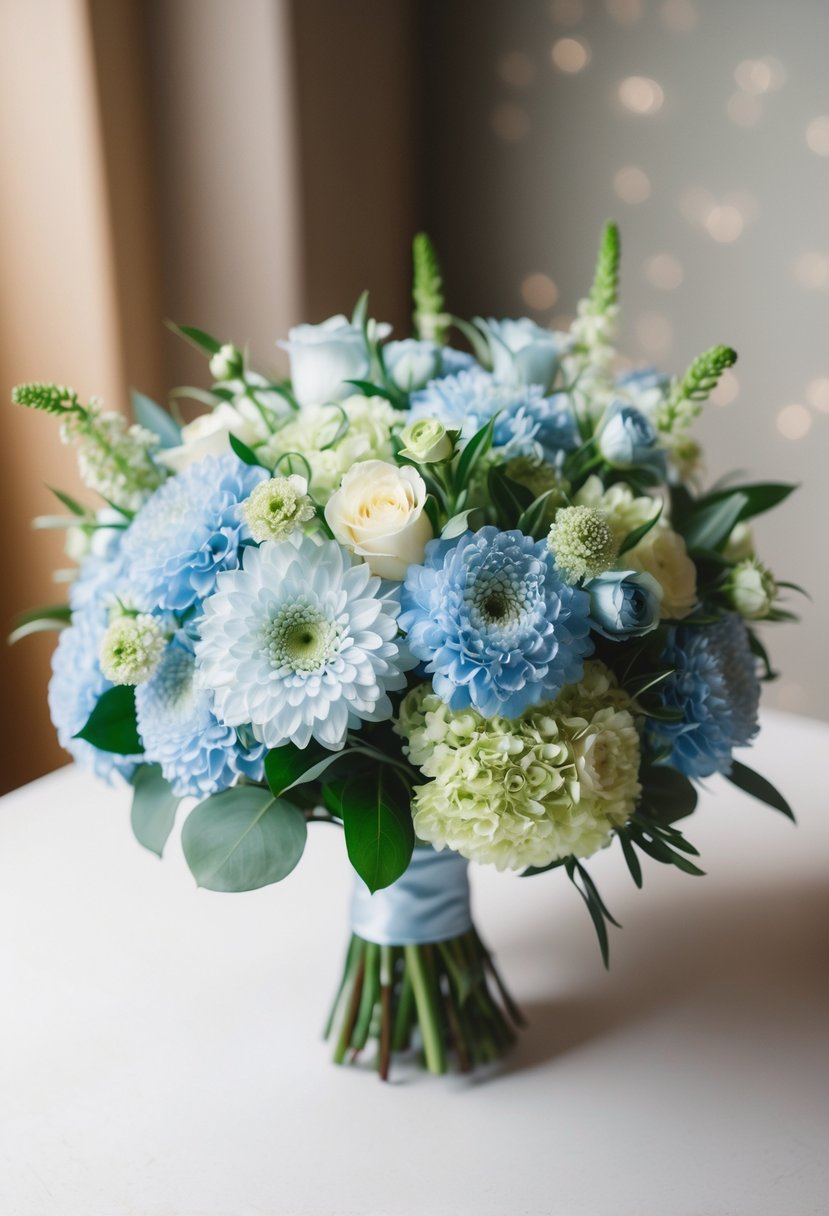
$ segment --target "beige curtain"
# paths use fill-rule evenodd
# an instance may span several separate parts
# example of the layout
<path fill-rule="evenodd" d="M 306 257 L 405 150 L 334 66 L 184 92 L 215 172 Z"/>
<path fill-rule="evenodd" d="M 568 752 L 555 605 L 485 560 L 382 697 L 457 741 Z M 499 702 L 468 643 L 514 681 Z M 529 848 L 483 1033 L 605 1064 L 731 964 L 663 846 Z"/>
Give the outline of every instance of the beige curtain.
<path fill-rule="evenodd" d="M 130 385 L 162 400 L 169 386 L 204 381 L 203 361 L 162 327 L 166 316 L 245 343 L 264 367 L 278 362 L 274 341 L 293 323 L 350 308 L 362 288 L 371 285 L 375 310 L 402 326 L 407 309 L 407 247 L 415 226 L 413 73 L 415 1 L 351 0 L 0 0 L 0 178 L 0 490 L 8 547 L 0 580 L 0 632 L 24 607 L 62 600 L 65 590 L 51 582 L 50 571 L 63 563 L 61 534 L 29 531 L 30 517 L 57 507 L 43 482 L 80 494 L 72 453 L 59 444 L 54 421 L 7 404 L 12 384 L 33 379 L 69 383 L 83 395 L 101 394 L 109 405 L 125 409 Z M 46 692 L 54 635 L 41 635 L 0 650 L 2 792 L 65 762 L 48 719 Z"/>

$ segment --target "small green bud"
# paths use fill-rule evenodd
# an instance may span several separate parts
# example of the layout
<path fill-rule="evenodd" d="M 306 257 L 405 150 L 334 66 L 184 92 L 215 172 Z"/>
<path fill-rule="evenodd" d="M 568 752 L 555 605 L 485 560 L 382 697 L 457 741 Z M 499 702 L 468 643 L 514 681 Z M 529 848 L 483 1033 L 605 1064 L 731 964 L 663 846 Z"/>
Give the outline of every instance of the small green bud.
<path fill-rule="evenodd" d="M 209 364 L 210 371 L 216 381 L 225 381 L 239 378 L 242 374 L 244 369 L 244 361 L 241 351 L 233 344 L 224 344 L 211 358 Z"/>
<path fill-rule="evenodd" d="M 757 620 L 766 617 L 771 609 L 777 593 L 777 585 L 773 575 L 761 562 L 752 557 L 739 562 L 733 569 L 726 584 L 726 593 L 731 604 L 746 620 Z"/>
<path fill-rule="evenodd" d="M 307 480 L 300 475 L 292 474 L 288 476 L 278 476 L 259 484 L 243 504 L 242 511 L 254 540 L 261 543 L 270 540 L 279 542 L 288 538 L 296 530 L 315 516 L 315 507 L 307 492 Z"/>
<path fill-rule="evenodd" d="M 449 459 L 453 452 L 453 443 L 444 426 L 436 418 L 422 418 L 406 426 L 401 433 L 401 439 L 404 444 L 401 454 L 418 464 L 426 464 L 435 463 Z"/>

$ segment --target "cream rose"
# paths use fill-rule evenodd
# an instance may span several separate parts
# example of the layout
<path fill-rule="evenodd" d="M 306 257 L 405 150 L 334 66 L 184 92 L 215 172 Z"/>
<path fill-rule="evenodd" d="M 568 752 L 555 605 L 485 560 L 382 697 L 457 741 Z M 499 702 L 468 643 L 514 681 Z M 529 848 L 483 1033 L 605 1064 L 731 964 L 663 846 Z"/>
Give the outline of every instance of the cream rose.
<path fill-rule="evenodd" d="M 626 568 L 651 574 L 662 587 L 661 617 L 671 619 L 680 619 L 690 613 L 697 601 L 696 569 L 693 561 L 689 558 L 683 538 L 667 525 L 659 522 L 650 529 L 638 544 L 624 554 L 623 561 Z"/>
<path fill-rule="evenodd" d="M 409 566 L 422 562 L 426 545 L 434 534 L 424 507 L 427 493 L 425 484 L 419 473 L 411 467 L 399 467 L 383 461 L 370 460 L 355 464 L 343 477 L 340 488 L 330 498 L 325 508 L 325 517 L 337 540 L 347 548 L 364 558 L 373 574 L 386 579 L 403 579 Z"/>
<path fill-rule="evenodd" d="M 156 459 L 177 474 L 189 465 L 210 455 L 217 455 L 230 451 L 229 436 L 231 432 L 248 445 L 261 440 L 263 436 L 261 429 L 250 419 L 245 417 L 238 409 L 224 401 L 210 413 L 200 416 L 183 427 L 181 433 L 182 445 L 166 449 L 158 453 Z"/>

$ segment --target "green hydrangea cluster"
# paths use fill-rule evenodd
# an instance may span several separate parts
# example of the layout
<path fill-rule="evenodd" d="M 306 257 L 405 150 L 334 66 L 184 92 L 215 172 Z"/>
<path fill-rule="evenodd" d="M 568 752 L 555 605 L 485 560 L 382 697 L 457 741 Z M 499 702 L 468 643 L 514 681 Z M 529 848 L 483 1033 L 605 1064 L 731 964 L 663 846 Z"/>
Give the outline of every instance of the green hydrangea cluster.
<path fill-rule="evenodd" d="M 413 805 L 415 833 L 438 849 L 448 847 L 475 861 L 494 865 L 500 870 L 542 866 L 566 856 L 587 857 L 608 843 L 615 828 L 629 819 L 639 793 L 639 735 L 631 712 L 620 703 L 623 696 L 599 664 L 591 665 L 587 698 L 566 689 L 557 702 L 534 707 L 516 721 L 499 718 L 486 719 L 473 710 L 453 711 L 425 685 L 412 690 L 402 702 L 399 731 L 407 739 L 406 753 L 430 780 L 416 789 Z M 588 717 L 570 714 L 571 704 L 577 704 Z"/>

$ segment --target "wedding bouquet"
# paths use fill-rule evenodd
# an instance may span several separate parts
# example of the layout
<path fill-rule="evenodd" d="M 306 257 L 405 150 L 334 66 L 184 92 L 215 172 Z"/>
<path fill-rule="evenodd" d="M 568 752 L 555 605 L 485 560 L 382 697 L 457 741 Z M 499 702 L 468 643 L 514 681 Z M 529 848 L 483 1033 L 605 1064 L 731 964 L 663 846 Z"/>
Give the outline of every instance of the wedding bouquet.
<path fill-rule="evenodd" d="M 610 915 L 583 863 L 616 840 L 635 884 L 642 883 L 642 854 L 695 876 L 697 852 L 677 825 L 695 809 L 698 783 L 716 772 L 790 816 L 778 791 L 732 755 L 757 732 L 760 682 L 773 674 L 754 623 L 792 618 L 777 598 L 782 587 L 755 554 L 749 520 L 783 501 L 793 487 L 772 482 L 702 488 L 701 453 L 691 426 L 736 353 L 722 345 L 705 352 L 676 380 L 649 369 L 621 373 L 615 352 L 620 237 L 611 223 L 603 234 L 593 285 L 568 332 L 553 332 L 528 319 L 460 321 L 445 310 L 439 265 L 425 235 L 414 244 L 414 337 L 391 342 L 389 326 L 369 319 L 366 294 L 352 314 L 289 331 L 290 379 L 269 378 L 251 369 L 242 351 L 189 326 L 178 331 L 208 357 L 213 388 L 176 390 L 169 411 L 136 393 L 134 424 L 61 386 L 29 383 L 14 390 L 14 401 L 59 417 L 64 439 L 77 445 L 81 476 L 104 504 L 93 508 L 55 490 L 68 514 L 36 522 L 68 529 L 69 603 L 27 614 L 13 636 L 59 627 L 48 701 L 61 744 L 101 778 L 132 783 L 132 827 L 141 844 L 161 855 L 180 801 L 196 799 L 180 833 L 186 860 L 199 886 L 241 892 L 285 879 L 302 855 L 309 823 L 336 822 L 356 876 L 350 948 L 329 1025 L 337 1061 L 354 1058 L 374 1039 L 382 1077 L 394 1051 L 419 1046 L 429 1070 L 443 1072 L 451 1056 L 463 1070 L 501 1054 L 521 1019 L 469 917 L 468 861 L 535 875 L 560 868 L 586 902 L 606 963 Z M 182 426 L 179 403 L 186 396 L 209 409 Z"/>

